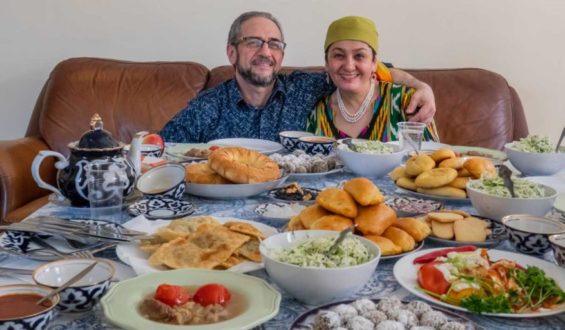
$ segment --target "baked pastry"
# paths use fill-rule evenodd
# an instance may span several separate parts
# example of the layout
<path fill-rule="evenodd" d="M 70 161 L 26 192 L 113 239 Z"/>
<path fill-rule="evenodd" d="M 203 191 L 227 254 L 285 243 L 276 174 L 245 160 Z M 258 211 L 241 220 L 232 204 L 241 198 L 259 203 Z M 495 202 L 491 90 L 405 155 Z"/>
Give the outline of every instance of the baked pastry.
<path fill-rule="evenodd" d="M 458 220 L 453 223 L 455 240 L 459 241 L 470 242 L 482 242 L 486 240 L 487 236 L 487 230 L 488 224 L 486 221 L 473 217 L 469 217 L 464 219 Z"/>
<path fill-rule="evenodd" d="M 454 228 L 453 223 L 444 222 L 444 223 L 436 221 L 432 221 L 431 223 L 432 231 L 433 235 L 439 238 L 451 240 L 454 236 Z"/>
<path fill-rule="evenodd" d="M 433 159 L 429 156 L 424 154 L 421 154 L 416 156 L 411 157 L 406 163 L 406 169 L 405 171 L 407 175 L 412 176 L 416 176 L 425 171 L 431 169 L 435 167 L 435 163 Z"/>
<path fill-rule="evenodd" d="M 416 243 L 413 237 L 403 230 L 399 228 L 391 226 L 385 230 L 382 236 L 391 240 L 395 244 L 401 247 L 402 251 L 405 252 L 412 251 L 415 247 Z"/>
<path fill-rule="evenodd" d="M 405 172 L 405 167 L 403 166 L 399 166 L 395 168 L 388 174 L 393 181 L 395 181 L 399 179 L 399 178 L 406 177 L 407 175 Z"/>
<path fill-rule="evenodd" d="M 409 190 L 416 191 L 418 187 L 416 185 L 414 181 L 414 179 L 406 177 L 401 177 L 396 181 L 396 185 L 398 185 L 398 186 Z"/>
<path fill-rule="evenodd" d="M 185 178 L 187 182 L 198 184 L 228 184 L 232 182 L 219 175 L 210 168 L 207 163 L 194 163 L 189 165 L 185 169 Z"/>
<path fill-rule="evenodd" d="M 489 160 L 485 158 L 475 157 L 466 160 L 464 164 L 464 168 L 469 171 L 469 172 L 474 179 L 478 179 L 482 176 L 496 176 L 496 170 L 494 164 Z"/>
<path fill-rule="evenodd" d="M 270 158 L 256 151 L 238 147 L 227 147 L 213 151 L 209 156 L 208 161 L 210 168 L 223 177 L 233 182 L 246 184 L 251 183 L 257 183 L 277 180 L 280 176 L 280 171 L 276 162 Z"/>
<path fill-rule="evenodd" d="M 353 226 L 353 221 L 349 218 L 339 215 L 329 215 L 321 217 L 317 220 L 311 225 L 310 229 L 321 230 L 328 230 L 341 231 L 349 227 Z"/>
<path fill-rule="evenodd" d="M 430 220 L 439 222 L 444 223 L 452 223 L 458 220 L 465 218 L 461 215 L 456 213 L 446 212 L 429 212 L 427 216 Z"/>
<path fill-rule="evenodd" d="M 455 157 L 457 158 L 452 158 L 446 159 L 440 162 L 438 166 L 438 167 L 443 168 L 443 167 L 452 168 L 456 170 L 462 169 L 466 159 L 461 157 Z"/>
<path fill-rule="evenodd" d="M 402 252 L 402 248 L 399 246 L 395 244 L 389 239 L 381 236 L 375 235 L 366 235 L 364 237 L 372 241 L 379 246 L 379 248 L 381 251 L 381 255 L 385 256 L 398 254 Z"/>
<path fill-rule="evenodd" d="M 462 189 L 452 187 L 448 186 L 442 186 L 442 187 L 426 189 L 427 188 L 419 188 L 418 187 L 417 192 L 427 194 L 441 196 L 459 198 L 466 198 L 467 196 L 466 191 Z"/>
<path fill-rule="evenodd" d="M 320 218 L 327 215 L 329 215 L 332 213 L 317 204 L 315 204 L 305 208 L 301 212 L 297 217 L 299 217 L 302 224 L 306 229 L 310 229 L 312 224 L 313 223 Z"/>
<path fill-rule="evenodd" d="M 436 163 L 438 163 L 445 159 L 453 158 L 457 157 L 454 151 L 450 149 L 446 148 L 440 148 L 432 153 L 430 156 Z"/>
<path fill-rule="evenodd" d="M 366 178 L 362 177 L 352 179 L 346 182 L 343 189 L 351 195 L 355 200 L 359 204 L 363 206 L 372 205 L 384 202 L 384 197 L 381 192 L 378 188 L 373 182 Z"/>
<path fill-rule="evenodd" d="M 415 218 L 399 218 L 391 225 L 398 228 L 403 230 L 413 237 L 415 241 L 419 242 L 425 239 L 431 232 L 431 230 L 428 225 L 421 221 Z"/>
<path fill-rule="evenodd" d="M 467 182 L 470 180 L 470 177 L 458 177 L 448 184 L 448 186 L 457 188 L 461 189 L 465 189 L 466 187 Z"/>
<path fill-rule="evenodd" d="M 287 230 L 291 231 L 298 230 L 302 230 L 306 229 L 303 225 L 301 221 L 299 216 L 293 216 L 289 221 L 287 225 Z"/>
<path fill-rule="evenodd" d="M 358 216 L 355 218 L 355 222 L 359 231 L 364 235 L 380 235 L 391 225 L 395 222 L 397 217 L 395 211 L 384 203 L 370 206 L 360 207 Z"/>
<path fill-rule="evenodd" d="M 420 188 L 437 188 L 448 184 L 454 180 L 457 176 L 457 170 L 450 168 L 432 168 L 434 169 L 427 170 L 418 175 L 414 181 L 416 186 Z"/>
<path fill-rule="evenodd" d="M 470 177 L 471 175 L 471 174 L 467 169 L 463 168 L 458 170 L 458 177 Z"/>
<path fill-rule="evenodd" d="M 358 212 L 356 203 L 351 195 L 345 191 L 341 189 L 337 188 L 327 188 L 320 192 L 316 198 L 316 202 L 324 208 L 334 213 L 342 215 L 346 217 L 352 218 L 356 217 Z"/>

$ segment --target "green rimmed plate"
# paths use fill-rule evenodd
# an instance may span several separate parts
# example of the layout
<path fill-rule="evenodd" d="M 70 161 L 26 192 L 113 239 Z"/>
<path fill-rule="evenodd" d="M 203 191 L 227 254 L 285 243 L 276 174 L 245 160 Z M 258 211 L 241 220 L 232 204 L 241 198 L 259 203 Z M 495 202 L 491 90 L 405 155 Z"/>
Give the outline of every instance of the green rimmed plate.
<path fill-rule="evenodd" d="M 104 313 L 110 322 L 122 328 L 139 330 L 148 329 L 179 330 L 177 329 L 201 330 L 224 329 L 248 329 L 267 321 L 278 313 L 281 300 L 281 294 L 266 282 L 259 278 L 233 272 L 192 269 L 179 269 L 170 271 L 149 274 L 123 281 L 111 288 L 101 301 Z M 247 304 L 243 313 L 231 319 L 217 323 L 201 325 L 188 325 L 182 326 L 157 322 L 144 318 L 138 310 L 138 306 L 145 297 L 153 292 L 162 283 L 190 286 L 199 286 L 209 283 L 219 283 L 225 286 L 232 292 L 236 292 L 242 295 Z"/>

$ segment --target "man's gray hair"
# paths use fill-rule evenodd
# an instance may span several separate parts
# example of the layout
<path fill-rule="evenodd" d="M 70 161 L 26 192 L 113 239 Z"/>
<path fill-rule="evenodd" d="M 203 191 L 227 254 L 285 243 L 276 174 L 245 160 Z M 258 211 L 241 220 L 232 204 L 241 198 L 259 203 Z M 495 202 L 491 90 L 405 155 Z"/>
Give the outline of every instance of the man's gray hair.
<path fill-rule="evenodd" d="M 284 41 L 284 37 L 283 33 L 282 28 L 278 20 L 271 14 L 266 12 L 254 11 L 246 12 L 235 19 L 230 28 L 228 36 L 228 45 L 235 45 L 239 40 L 241 33 L 241 27 L 244 22 L 252 18 L 258 17 L 262 17 L 270 20 L 276 25 L 280 32 L 282 41 Z"/>

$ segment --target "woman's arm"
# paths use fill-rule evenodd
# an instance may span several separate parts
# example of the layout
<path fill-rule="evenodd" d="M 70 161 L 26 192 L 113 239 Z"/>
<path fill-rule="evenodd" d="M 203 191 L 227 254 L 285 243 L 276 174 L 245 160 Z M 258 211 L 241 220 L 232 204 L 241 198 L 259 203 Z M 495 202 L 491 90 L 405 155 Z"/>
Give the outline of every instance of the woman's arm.
<path fill-rule="evenodd" d="M 409 121 L 423 122 L 428 124 L 431 122 L 436 111 L 435 100 L 433 92 L 429 85 L 417 79 L 408 73 L 404 71 L 394 68 L 389 68 L 394 83 L 401 84 L 415 89 L 415 91 L 408 106 L 405 110 L 405 112 L 409 118 Z"/>

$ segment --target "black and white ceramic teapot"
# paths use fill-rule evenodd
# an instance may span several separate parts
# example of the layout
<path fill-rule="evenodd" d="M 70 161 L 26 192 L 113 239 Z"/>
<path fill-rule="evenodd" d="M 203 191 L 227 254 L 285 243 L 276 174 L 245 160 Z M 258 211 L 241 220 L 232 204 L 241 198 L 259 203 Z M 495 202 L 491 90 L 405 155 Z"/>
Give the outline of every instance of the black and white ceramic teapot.
<path fill-rule="evenodd" d="M 72 206 L 89 206 L 88 193 L 88 187 L 86 177 L 86 166 L 95 160 L 104 160 L 112 162 L 124 164 L 128 183 L 123 190 L 125 196 L 133 191 L 136 177 L 136 170 L 133 164 L 140 162 L 137 159 L 133 162 L 123 156 L 122 152 L 124 147 L 124 144 L 115 140 L 109 132 L 103 129 L 103 123 L 101 118 L 97 113 L 91 118 L 90 127 L 91 129 L 83 134 L 78 141 L 75 141 L 68 144 L 71 153 L 68 159 L 58 152 L 47 150 L 40 151 L 32 163 L 32 174 L 34 179 L 40 187 L 52 191 L 61 199 L 65 198 L 69 200 Z M 58 170 L 57 177 L 57 187 L 52 186 L 41 179 L 39 171 L 42 161 L 47 157 L 51 156 L 59 158 L 55 165 Z M 129 152 L 128 156 L 135 156 L 136 153 Z"/>

